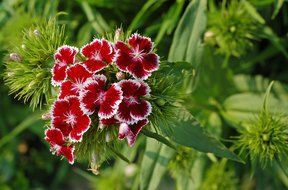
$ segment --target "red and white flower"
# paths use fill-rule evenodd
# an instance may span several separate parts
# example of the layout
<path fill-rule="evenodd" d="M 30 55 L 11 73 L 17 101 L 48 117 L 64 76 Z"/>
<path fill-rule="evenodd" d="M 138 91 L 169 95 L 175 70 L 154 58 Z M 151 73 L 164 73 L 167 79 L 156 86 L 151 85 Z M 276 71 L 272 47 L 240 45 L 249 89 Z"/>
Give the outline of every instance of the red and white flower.
<path fill-rule="evenodd" d="M 154 71 L 158 70 L 159 66 L 159 56 L 156 54 L 152 52 L 153 48 L 153 44 L 150 38 L 145 37 L 141 36 L 138 34 L 133 34 L 128 40 L 128 44 L 124 43 L 125 42 L 118 41 L 115 45 L 117 51 L 115 56 L 115 60 L 116 64 L 120 70 L 130 73 L 134 78 L 144 80 L 148 78 L 151 74 Z"/>
<path fill-rule="evenodd" d="M 112 62 L 114 55 L 114 51 L 112 45 L 107 40 L 103 39 L 99 40 L 100 39 L 95 39 L 90 43 L 81 48 L 81 54 L 87 58 L 87 60 L 83 62 L 83 63 L 88 70 L 93 73 L 95 73 L 101 70 L 106 67 L 106 66 Z"/>
<path fill-rule="evenodd" d="M 80 92 L 80 100 L 82 105 L 82 109 L 86 113 L 90 115 L 91 114 L 95 112 L 93 111 L 98 111 L 98 115 L 100 119 L 106 119 L 110 118 L 115 115 L 121 102 L 123 98 L 122 94 L 123 94 L 122 90 L 121 89 L 117 83 L 114 83 L 107 91 L 106 88 L 106 77 L 103 75 L 95 75 L 92 80 L 84 84 L 83 91 Z"/>
<path fill-rule="evenodd" d="M 65 139 L 61 131 L 62 130 L 60 130 L 56 128 L 50 128 L 45 131 L 45 140 L 49 143 L 51 148 L 50 149 L 53 154 L 57 153 L 56 154 L 57 156 L 64 155 L 62 156 L 66 157 L 70 164 L 73 164 L 74 162 L 74 146 L 72 145 L 67 146 L 65 142 Z"/>
<path fill-rule="evenodd" d="M 121 123 L 119 129 L 118 137 L 121 141 L 122 140 L 125 138 L 126 138 L 129 145 L 130 146 L 132 147 L 134 144 L 137 137 L 139 133 L 142 129 L 145 126 L 150 122 L 146 119 L 142 120 L 141 120 L 134 124 L 130 125 L 129 125 L 125 123 Z"/>
<path fill-rule="evenodd" d="M 59 98 L 62 99 L 68 96 L 75 95 L 75 96 L 79 96 L 79 92 L 83 89 L 85 81 L 91 80 L 92 75 L 83 65 L 79 64 L 76 64 L 67 69 L 67 80 L 61 84 L 61 88 Z"/>
<path fill-rule="evenodd" d="M 130 79 L 131 80 L 123 80 L 118 83 L 121 88 L 123 92 L 123 99 L 121 103 L 117 112 L 116 117 L 121 123 L 133 124 L 140 120 L 146 119 L 149 114 L 151 113 L 152 109 L 151 104 L 147 101 L 143 99 L 145 97 L 149 95 L 150 91 L 150 89 L 148 85 L 144 82 Z"/>
<path fill-rule="evenodd" d="M 55 63 L 52 69 L 52 85 L 57 86 L 59 86 L 66 78 L 66 72 L 68 65 L 71 65 L 75 63 L 75 58 L 78 52 L 78 48 L 69 46 L 68 45 L 64 45 L 60 47 L 59 47 L 54 56 L 55 62 Z"/>
<path fill-rule="evenodd" d="M 52 127 L 55 128 L 59 129 L 63 134 L 66 137 L 70 140 L 74 142 L 80 142 L 82 139 L 83 134 L 89 129 L 91 121 L 88 115 L 84 114 L 80 107 L 80 102 L 78 98 L 74 96 L 70 96 L 66 98 L 58 100 L 55 102 L 52 110 Z"/>

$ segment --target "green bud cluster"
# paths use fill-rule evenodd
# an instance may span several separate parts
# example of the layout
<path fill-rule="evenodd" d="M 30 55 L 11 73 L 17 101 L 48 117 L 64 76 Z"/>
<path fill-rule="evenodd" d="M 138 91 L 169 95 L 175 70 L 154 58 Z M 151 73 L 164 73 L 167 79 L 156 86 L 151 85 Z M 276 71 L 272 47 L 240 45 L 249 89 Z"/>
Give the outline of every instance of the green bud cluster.
<path fill-rule="evenodd" d="M 208 16 L 209 16 L 208 30 L 207 31 L 204 38 L 206 43 L 216 47 L 218 52 L 222 54 L 235 56 L 238 57 L 246 53 L 253 45 L 253 40 L 257 39 L 257 32 L 260 28 L 260 24 L 248 13 L 243 1 L 234 0 L 230 1 L 228 6 L 224 5 L 219 9 L 214 11 L 210 11 Z"/>
<path fill-rule="evenodd" d="M 288 121 L 286 117 L 278 115 L 273 115 L 267 111 L 263 111 L 257 116 L 256 120 L 249 125 L 240 130 L 241 135 L 238 137 L 239 139 L 237 143 L 238 148 L 240 148 L 241 152 L 246 154 L 246 155 L 250 156 L 251 161 L 256 164 L 259 163 L 263 168 L 269 163 L 271 164 L 274 160 L 284 158 L 288 156 Z"/>
<path fill-rule="evenodd" d="M 58 47 L 65 43 L 64 27 L 57 25 L 55 19 L 52 20 L 39 22 L 38 24 L 23 32 L 21 44 L 17 44 L 13 53 L 12 51 L 6 61 L 6 69 L 4 75 L 5 84 L 10 87 L 10 93 L 14 93 L 17 98 L 22 99 L 26 102 L 30 101 L 30 106 L 34 109 L 39 106 L 48 101 L 52 96 L 51 74 L 50 72 L 53 65 L 53 55 Z"/>

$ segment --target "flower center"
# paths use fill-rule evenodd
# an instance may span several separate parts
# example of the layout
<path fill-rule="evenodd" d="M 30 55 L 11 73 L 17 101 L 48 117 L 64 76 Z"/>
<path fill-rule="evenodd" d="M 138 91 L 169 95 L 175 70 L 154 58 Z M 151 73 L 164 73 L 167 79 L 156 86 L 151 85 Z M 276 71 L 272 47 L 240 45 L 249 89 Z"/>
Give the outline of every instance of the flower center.
<path fill-rule="evenodd" d="M 131 55 L 133 60 L 138 61 L 142 61 L 144 53 L 143 54 L 143 50 L 140 51 L 139 48 L 139 46 L 135 47 L 137 48 L 134 48 L 130 54 Z"/>
<path fill-rule="evenodd" d="M 137 98 L 133 96 L 128 96 L 130 97 L 125 97 L 125 99 L 130 105 L 133 104 L 138 104 Z"/>
<path fill-rule="evenodd" d="M 101 104 L 105 99 L 105 92 L 103 91 L 98 94 L 97 102 L 99 102 Z"/>
<path fill-rule="evenodd" d="M 96 50 L 93 56 L 93 59 L 98 61 L 102 61 L 102 57 L 100 51 L 98 50 L 97 52 Z"/>
<path fill-rule="evenodd" d="M 75 115 L 74 115 L 71 113 L 68 113 L 64 114 L 66 118 L 65 121 L 66 123 L 70 125 L 74 125 L 76 123 L 76 119 Z"/>

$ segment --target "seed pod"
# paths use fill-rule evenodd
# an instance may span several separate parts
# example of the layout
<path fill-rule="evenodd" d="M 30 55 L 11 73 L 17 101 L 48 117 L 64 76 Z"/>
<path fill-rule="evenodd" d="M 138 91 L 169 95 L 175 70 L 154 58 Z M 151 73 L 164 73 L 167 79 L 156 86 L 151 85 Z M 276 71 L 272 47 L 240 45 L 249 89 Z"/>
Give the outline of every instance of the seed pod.
<path fill-rule="evenodd" d="M 120 80 L 125 79 L 125 74 L 122 72 L 117 72 L 116 75 L 117 80 Z"/>
<path fill-rule="evenodd" d="M 11 53 L 9 56 L 10 60 L 18 62 L 21 62 L 22 59 L 20 55 L 16 53 Z"/>

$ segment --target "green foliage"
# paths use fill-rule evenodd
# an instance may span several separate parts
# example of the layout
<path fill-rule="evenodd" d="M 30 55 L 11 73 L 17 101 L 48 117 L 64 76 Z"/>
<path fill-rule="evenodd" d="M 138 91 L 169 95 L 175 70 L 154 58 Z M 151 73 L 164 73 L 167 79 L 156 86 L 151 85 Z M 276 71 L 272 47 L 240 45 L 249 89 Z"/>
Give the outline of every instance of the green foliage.
<path fill-rule="evenodd" d="M 40 107 L 52 97 L 51 73 L 50 72 L 53 65 L 53 56 L 58 47 L 65 43 L 64 28 L 63 26 L 58 26 L 53 18 L 52 20 L 47 21 L 43 21 L 23 32 L 22 44 L 18 44 L 15 48 L 15 52 L 11 52 L 10 57 L 6 62 L 6 70 L 4 74 L 5 83 L 10 89 L 10 93 L 15 95 L 16 98 L 25 100 L 24 102 L 30 101 L 30 105 L 34 110 L 38 105 Z M 13 58 L 13 55 L 17 56 L 17 59 Z"/>
<path fill-rule="evenodd" d="M 279 115 L 272 115 L 268 111 L 264 111 L 258 115 L 254 122 L 250 125 L 245 127 L 239 131 L 241 135 L 237 138 L 239 139 L 236 144 L 238 148 L 240 148 L 241 152 L 251 159 L 254 164 L 260 163 L 261 167 L 266 167 L 267 164 L 272 164 L 272 162 L 276 160 L 277 157 L 282 158 L 286 158 L 288 154 L 288 148 L 287 143 L 288 137 L 287 118 L 283 117 Z"/>
<path fill-rule="evenodd" d="M 257 33 L 260 29 L 258 21 L 253 18 L 248 12 L 245 8 L 244 3 L 245 1 L 232 0 L 226 5 L 224 0 L 222 6 L 219 10 L 215 11 L 211 11 L 209 15 L 208 32 L 205 33 L 206 42 L 215 46 L 217 46 L 218 52 L 222 54 L 231 55 L 238 57 L 246 53 L 253 45 L 253 40 L 257 40 Z"/>
<path fill-rule="evenodd" d="M 233 190 L 237 190 L 238 184 L 238 180 L 235 175 L 235 173 L 232 168 L 227 168 L 227 162 L 225 159 L 218 163 L 214 163 L 210 166 L 206 172 L 205 177 L 205 179 L 201 185 L 202 186 L 198 189 L 205 190 L 228 190 L 226 189 Z"/>

